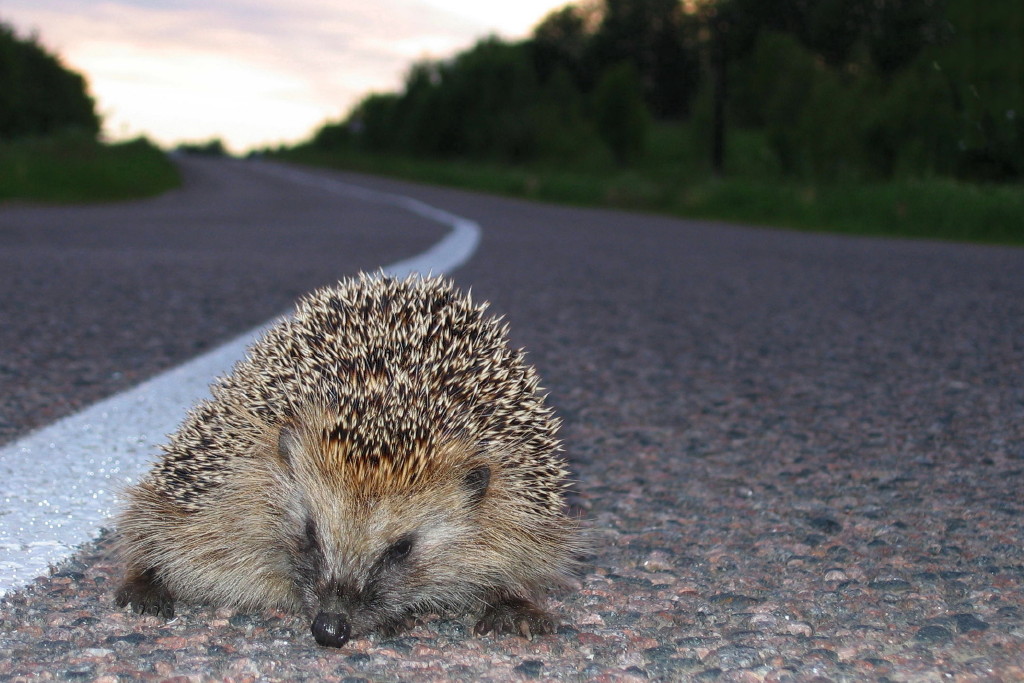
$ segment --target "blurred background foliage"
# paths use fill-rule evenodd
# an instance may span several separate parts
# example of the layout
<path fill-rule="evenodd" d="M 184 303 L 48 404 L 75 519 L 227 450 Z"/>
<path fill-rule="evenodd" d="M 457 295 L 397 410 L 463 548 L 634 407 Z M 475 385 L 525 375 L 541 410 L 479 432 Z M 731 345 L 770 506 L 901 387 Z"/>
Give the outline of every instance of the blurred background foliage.
<path fill-rule="evenodd" d="M 288 160 L 387 174 L 549 200 L 660 211 L 689 216 L 813 229 L 1024 244 L 1024 9 L 1020 0 L 581 0 L 543 16 L 529 37 L 513 42 L 489 36 L 450 58 L 422 60 L 412 65 L 398 91 L 369 94 L 339 120 L 326 122 L 303 144 L 263 151 Z M 35 37 L 21 37 L 0 21 L 0 200 L 77 201 L 151 195 L 181 183 L 168 157 L 145 139 L 112 146 L 99 139 L 100 120 L 84 79 L 40 47 Z M 179 152 L 224 155 L 223 143 L 215 139 L 181 145 Z"/>
<path fill-rule="evenodd" d="M 370 94 L 342 119 L 321 127 L 306 145 L 318 151 L 388 153 L 440 159 L 469 159 L 500 163 L 543 163 L 560 167 L 643 165 L 666 139 L 666 126 L 685 129 L 692 144 L 680 159 L 699 171 L 725 174 L 748 171 L 798 178 L 872 181 L 903 177 L 950 177 L 974 181 L 1016 181 L 1024 177 L 1024 3 L 1013 0 L 690 0 L 584 0 L 549 13 L 526 40 L 507 42 L 491 36 L 449 59 L 420 61 L 411 68 L 400 92 Z M 731 162 L 725 151 L 735 133 L 755 140 L 748 158 Z"/>
<path fill-rule="evenodd" d="M 65 202 L 117 200 L 153 195 L 180 184 L 180 176 L 165 154 L 145 138 L 108 145 L 99 140 L 101 120 L 84 78 L 41 47 L 35 36 L 21 37 L 9 26 L 0 21 L 0 202 L 12 199 Z"/>
<path fill-rule="evenodd" d="M 61 62 L 42 48 L 35 38 L 19 38 L 7 24 L 0 23 L 0 140 L 29 136 L 39 136 L 74 129 L 91 136 L 98 135 L 101 120 L 95 111 L 95 103 L 89 94 L 82 76 L 65 68 Z"/>

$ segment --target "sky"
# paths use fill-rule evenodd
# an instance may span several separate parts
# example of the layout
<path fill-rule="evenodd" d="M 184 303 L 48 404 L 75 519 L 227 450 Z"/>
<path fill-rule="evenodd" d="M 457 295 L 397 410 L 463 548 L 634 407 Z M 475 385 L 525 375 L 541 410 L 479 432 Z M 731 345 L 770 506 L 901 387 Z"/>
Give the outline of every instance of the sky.
<path fill-rule="evenodd" d="M 43 46 L 60 57 L 64 64 L 85 76 L 104 122 L 104 135 L 112 141 L 144 135 L 165 146 L 220 138 L 234 152 L 305 139 L 326 120 L 338 120 L 367 93 L 399 89 L 409 65 L 421 58 L 446 58 L 492 32 L 509 40 L 525 37 L 542 17 L 568 0 L 522 0 L 495 2 L 476 0 L 85 0 L 0 0 L 0 20 L 13 26 L 20 36 L 36 35 Z"/>

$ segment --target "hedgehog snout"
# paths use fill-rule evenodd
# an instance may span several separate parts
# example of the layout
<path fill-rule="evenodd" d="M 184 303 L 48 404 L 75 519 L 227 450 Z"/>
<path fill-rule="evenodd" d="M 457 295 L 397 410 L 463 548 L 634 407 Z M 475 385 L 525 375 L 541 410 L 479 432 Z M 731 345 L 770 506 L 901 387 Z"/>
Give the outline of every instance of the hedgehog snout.
<path fill-rule="evenodd" d="M 318 644 L 330 647 L 341 647 L 355 635 L 361 635 L 365 628 L 365 624 L 360 628 L 362 621 L 359 617 L 361 613 L 363 603 L 362 594 L 348 581 L 331 580 L 324 586 L 317 599 L 313 611 L 315 615 L 310 629 Z"/>
<path fill-rule="evenodd" d="M 351 637 L 351 625 L 347 615 L 342 613 L 320 611 L 316 616 L 311 627 L 312 634 L 319 645 L 330 647 L 342 647 Z"/>

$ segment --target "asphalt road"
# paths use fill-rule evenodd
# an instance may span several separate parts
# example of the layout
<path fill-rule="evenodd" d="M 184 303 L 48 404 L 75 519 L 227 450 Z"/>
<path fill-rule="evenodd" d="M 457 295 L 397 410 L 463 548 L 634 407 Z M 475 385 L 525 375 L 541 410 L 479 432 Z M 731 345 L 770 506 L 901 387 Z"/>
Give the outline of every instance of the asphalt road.
<path fill-rule="evenodd" d="M 558 634 L 536 640 L 472 638 L 466 620 L 433 618 L 400 638 L 357 640 L 339 652 L 312 645 L 307 625 L 289 616 L 186 606 L 172 623 L 126 614 L 110 604 L 120 571 L 105 539 L 88 546 L 71 563 L 0 604 L 0 677 L 308 679 L 413 680 L 551 678 L 574 680 L 1023 680 L 1024 669 L 1024 250 L 923 242 L 841 238 L 543 205 L 341 173 L 349 182 L 408 195 L 476 221 L 485 229 L 480 251 L 454 278 L 509 319 L 514 342 L 527 347 L 565 424 L 562 434 L 578 482 L 570 503 L 587 521 L 596 552 L 585 560 L 578 587 L 552 595 L 551 607 L 564 618 Z M 444 230 L 403 212 L 282 184 L 239 163 L 186 160 L 186 188 L 151 202 L 84 209 L 0 208 L 0 428 L 6 440 L 194 354 L 283 310 L 303 290 L 422 251 Z"/>
<path fill-rule="evenodd" d="M 312 188 L 281 182 L 239 162 L 183 158 L 184 188 L 151 201 L 73 208 L 0 207 L 0 376 L 4 389 L 0 405 L 0 443 L 137 382 L 289 309 L 298 295 L 361 269 L 371 270 L 429 247 L 447 231 L 443 226 L 398 209 L 340 197 Z"/>

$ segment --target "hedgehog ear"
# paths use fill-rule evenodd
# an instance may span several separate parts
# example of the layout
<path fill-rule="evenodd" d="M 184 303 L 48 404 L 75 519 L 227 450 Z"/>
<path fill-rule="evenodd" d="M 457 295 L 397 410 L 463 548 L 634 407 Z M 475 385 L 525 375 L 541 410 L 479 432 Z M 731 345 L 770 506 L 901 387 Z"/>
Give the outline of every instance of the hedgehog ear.
<path fill-rule="evenodd" d="M 292 463 L 301 446 L 301 440 L 294 425 L 290 424 L 286 424 L 281 427 L 278 438 L 277 451 L 277 455 L 282 464 L 288 469 L 292 470 Z"/>
<path fill-rule="evenodd" d="M 470 504 L 474 506 L 480 503 L 486 493 L 489 485 L 491 474 L 490 466 L 484 465 L 480 465 L 470 470 L 465 476 L 463 480 L 463 484 L 470 494 Z"/>

